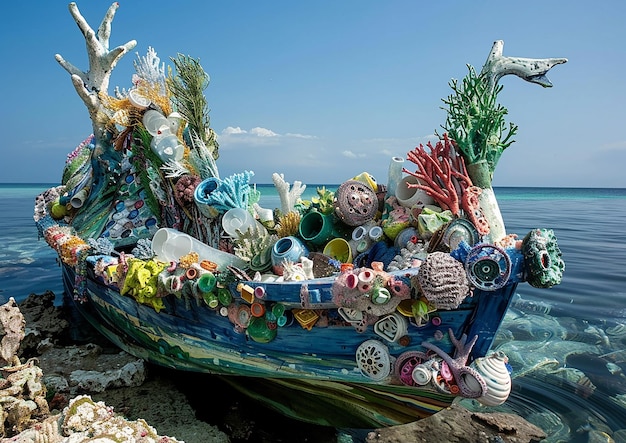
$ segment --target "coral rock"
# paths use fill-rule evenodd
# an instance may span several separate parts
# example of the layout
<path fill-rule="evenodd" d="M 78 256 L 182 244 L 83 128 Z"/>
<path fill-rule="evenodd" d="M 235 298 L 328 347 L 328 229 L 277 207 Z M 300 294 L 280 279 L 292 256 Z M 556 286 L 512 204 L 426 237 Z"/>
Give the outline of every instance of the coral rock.
<path fill-rule="evenodd" d="M 463 264 L 444 252 L 434 252 L 429 254 L 426 260 L 420 267 L 417 277 L 422 293 L 429 301 L 439 309 L 454 309 L 458 307 L 465 297 L 469 294 L 471 289 Z"/>

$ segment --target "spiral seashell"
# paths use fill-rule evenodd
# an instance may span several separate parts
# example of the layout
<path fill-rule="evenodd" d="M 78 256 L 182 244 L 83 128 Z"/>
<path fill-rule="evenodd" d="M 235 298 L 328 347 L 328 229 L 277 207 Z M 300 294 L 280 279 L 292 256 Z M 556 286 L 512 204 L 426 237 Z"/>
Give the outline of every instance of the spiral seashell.
<path fill-rule="evenodd" d="M 433 370 L 424 365 L 418 365 L 412 370 L 411 377 L 414 383 L 419 386 L 425 386 L 431 381 L 432 377 Z"/>
<path fill-rule="evenodd" d="M 511 378 L 506 363 L 508 359 L 503 352 L 495 352 L 488 356 L 476 359 L 471 365 L 483 378 L 487 386 L 487 390 L 485 394 L 477 399 L 482 404 L 486 406 L 496 406 L 505 402 L 509 395 L 511 390 Z M 465 380 L 468 385 L 470 380 Z"/>

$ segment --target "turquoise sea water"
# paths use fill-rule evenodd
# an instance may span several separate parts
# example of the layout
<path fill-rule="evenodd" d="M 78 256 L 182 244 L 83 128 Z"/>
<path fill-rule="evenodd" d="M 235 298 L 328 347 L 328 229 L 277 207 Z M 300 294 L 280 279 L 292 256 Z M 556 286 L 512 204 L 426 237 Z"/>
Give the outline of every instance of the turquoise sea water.
<path fill-rule="evenodd" d="M 595 441 L 603 432 L 617 441 L 626 441 L 626 303 L 626 236 L 622 233 L 626 217 L 626 189 L 548 188 L 495 188 L 507 230 L 522 237 L 533 228 L 552 228 L 555 232 L 567 266 L 562 284 L 549 289 L 537 289 L 523 283 L 518 287 L 518 297 L 511 306 L 494 346 L 507 352 L 513 370 L 513 391 L 508 401 L 496 410 L 518 413 L 549 433 L 548 442 L 568 441 L 577 442 Z M 49 289 L 60 295 L 62 291 L 60 271 L 55 254 L 42 239 L 38 240 L 32 216 L 34 197 L 52 184 L 0 184 L 0 303 L 13 296 L 18 302 L 31 293 L 41 293 Z M 262 207 L 280 207 L 280 200 L 272 185 L 259 185 Z M 308 185 L 303 198 L 308 199 L 316 193 L 316 185 Z M 479 408 L 470 401 L 465 406 Z"/>

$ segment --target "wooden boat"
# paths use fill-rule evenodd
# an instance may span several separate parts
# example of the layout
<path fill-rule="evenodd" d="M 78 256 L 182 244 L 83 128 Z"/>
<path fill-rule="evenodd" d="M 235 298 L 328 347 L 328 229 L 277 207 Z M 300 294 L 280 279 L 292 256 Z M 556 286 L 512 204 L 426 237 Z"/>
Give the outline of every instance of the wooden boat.
<path fill-rule="evenodd" d="M 504 354 L 488 354 L 491 343 L 520 282 L 546 288 L 559 283 L 565 266 L 551 229 L 532 229 L 522 240 L 506 232 L 491 185 L 492 170 L 516 129 L 505 130 L 505 109 L 495 103 L 500 76 L 510 73 L 547 87 L 546 71 L 566 59 L 521 59 L 502 56 L 502 42 L 496 42 L 480 75 L 471 68 L 462 86 L 452 82 L 454 94 L 444 102 L 450 107 L 445 133 L 437 143 L 410 150 L 406 159 L 391 158 L 388 181 L 381 185 L 365 172 L 348 179 L 336 188 L 319 188 L 317 197 L 305 202 L 301 183 L 287 184 L 279 173 L 273 176 L 282 207 L 268 211 L 258 205 L 258 192 L 250 183 L 250 172 L 220 179 L 216 161 L 218 144 L 209 124 L 203 90 L 209 79 L 194 59 L 181 56 L 173 61 L 178 75 L 167 78 L 154 50 L 138 61 L 132 88 L 113 97 L 107 95 L 108 78 L 118 59 L 134 46 L 134 41 L 108 51 L 108 29 L 119 4 L 113 3 L 95 34 L 72 2 L 69 10 L 86 37 L 91 70 L 83 73 L 58 55 L 57 60 L 72 76 L 74 86 L 91 113 L 94 133 L 69 155 L 61 184 L 37 196 L 34 215 L 40 233 L 63 261 L 63 282 L 78 311 L 107 338 L 129 353 L 165 367 L 222 375 L 225 381 L 281 411 L 301 419 L 335 426 L 376 427 L 409 422 L 433 414 L 462 395 L 493 406 L 507 400 L 511 382 Z M 200 113 L 184 97 L 205 103 Z M 467 115 L 466 103 L 473 103 L 475 114 Z"/>

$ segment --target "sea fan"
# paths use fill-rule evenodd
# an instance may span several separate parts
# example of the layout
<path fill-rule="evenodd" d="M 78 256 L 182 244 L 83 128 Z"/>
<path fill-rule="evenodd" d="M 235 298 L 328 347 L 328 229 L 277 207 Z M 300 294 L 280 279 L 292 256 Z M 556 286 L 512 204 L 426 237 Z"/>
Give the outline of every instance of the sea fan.
<path fill-rule="evenodd" d="M 198 60 L 188 56 L 178 54 L 177 58 L 171 58 L 177 73 L 175 76 L 170 75 L 167 80 L 167 85 L 172 94 L 172 100 L 176 107 L 178 112 L 182 115 L 189 124 L 189 128 L 201 137 L 204 143 L 208 145 L 210 140 L 210 131 L 207 131 L 210 125 L 207 100 L 203 92 L 208 87 L 209 81 L 209 76 L 203 69 Z M 217 158 L 217 152 L 213 152 L 214 158 Z"/>
<path fill-rule="evenodd" d="M 175 178 L 180 177 L 184 175 L 190 174 L 190 171 L 181 163 L 174 160 L 168 160 L 161 168 L 164 172 L 166 178 Z"/>
<path fill-rule="evenodd" d="M 205 143 L 195 131 L 190 130 L 191 145 L 194 148 L 190 151 L 188 161 L 192 167 L 196 170 L 200 177 L 204 179 L 211 177 L 219 178 L 219 173 L 213 152 L 207 147 Z"/>

